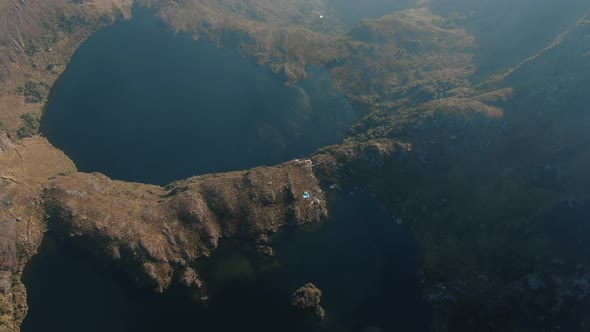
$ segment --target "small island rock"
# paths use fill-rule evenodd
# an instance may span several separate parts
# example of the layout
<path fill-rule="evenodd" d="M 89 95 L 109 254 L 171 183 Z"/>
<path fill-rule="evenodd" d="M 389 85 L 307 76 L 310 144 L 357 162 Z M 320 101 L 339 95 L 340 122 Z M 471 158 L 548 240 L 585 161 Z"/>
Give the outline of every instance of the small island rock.
<path fill-rule="evenodd" d="M 324 309 L 320 306 L 321 296 L 321 290 L 311 283 L 307 283 L 295 291 L 292 296 L 291 305 L 298 309 L 300 311 L 313 312 L 316 317 L 320 320 L 324 320 L 325 313 Z"/>

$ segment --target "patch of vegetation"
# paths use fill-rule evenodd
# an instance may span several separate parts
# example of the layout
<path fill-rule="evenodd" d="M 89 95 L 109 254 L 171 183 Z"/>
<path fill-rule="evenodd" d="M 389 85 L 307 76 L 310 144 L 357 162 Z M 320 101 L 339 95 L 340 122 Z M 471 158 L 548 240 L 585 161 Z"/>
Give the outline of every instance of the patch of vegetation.
<path fill-rule="evenodd" d="M 72 33 L 78 28 L 83 26 L 87 24 L 87 20 L 84 17 L 75 15 L 73 16 L 66 16 L 64 15 L 60 17 L 58 24 L 59 29 L 68 33 Z"/>
<path fill-rule="evenodd" d="M 60 172 L 53 176 L 49 177 L 50 180 L 57 179 L 55 178 L 67 176 L 72 174 L 75 172 L 72 170 L 66 170 L 68 171 L 64 171 Z"/>
<path fill-rule="evenodd" d="M 23 123 L 17 132 L 17 138 L 21 139 L 35 135 L 38 131 L 40 122 L 40 117 L 33 113 L 26 113 L 21 116 Z"/>
<path fill-rule="evenodd" d="M 11 299 L 6 295 L 2 295 L 0 292 L 0 330 L 8 329 L 12 329 L 14 320 L 13 317 L 13 313 Z"/>
<path fill-rule="evenodd" d="M 39 52 L 39 48 L 31 41 L 30 40 L 25 49 L 25 53 L 30 56 L 34 56 L 35 54 Z"/>
<path fill-rule="evenodd" d="M 42 82 L 38 82 L 28 81 L 22 89 L 22 93 L 25 98 L 25 103 L 39 103 L 43 101 L 47 96 L 49 91 L 49 87 L 46 83 Z"/>

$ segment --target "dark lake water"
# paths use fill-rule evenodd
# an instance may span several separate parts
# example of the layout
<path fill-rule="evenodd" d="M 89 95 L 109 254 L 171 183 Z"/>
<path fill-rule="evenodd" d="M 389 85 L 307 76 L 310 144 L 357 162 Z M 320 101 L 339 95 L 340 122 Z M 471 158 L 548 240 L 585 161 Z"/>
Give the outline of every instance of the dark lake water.
<path fill-rule="evenodd" d="M 260 165 L 271 165 L 306 155 L 323 146 L 339 142 L 356 117 L 342 90 L 338 88 L 326 70 L 316 67 L 309 67 L 309 78 L 293 86 L 287 86 L 279 76 L 229 50 L 218 48 L 210 42 L 193 40 L 187 35 L 175 35 L 147 10 L 137 8 L 133 20 L 120 22 L 93 35 L 75 53 L 62 76 L 53 88 L 42 119 L 41 132 L 55 145 L 71 157 L 81 171 L 98 171 L 116 179 L 161 184 L 199 174 L 245 169 Z"/>
<path fill-rule="evenodd" d="M 210 302 L 206 305 L 199 304 L 187 289 L 175 289 L 160 295 L 136 288 L 121 275 L 116 272 L 105 269 L 87 257 L 48 235 L 40 255 L 35 257 L 25 272 L 24 279 L 28 289 L 30 310 L 22 328 L 22 332 L 51 331 L 125 332 L 210 331 L 388 331 L 428 332 L 431 320 L 429 308 L 423 301 L 417 276 L 420 259 L 418 250 L 403 226 L 397 224 L 388 212 L 370 198 L 330 193 L 329 204 L 332 216 L 323 223 L 302 228 L 285 230 L 274 239 L 277 257 L 271 258 L 257 254 L 252 248 L 240 243 L 225 242 L 213 258 L 203 263 L 201 271 L 210 288 Z M 308 282 L 312 282 L 323 291 L 322 305 L 326 311 L 326 321 L 320 324 L 290 309 L 289 303 L 291 292 Z"/>

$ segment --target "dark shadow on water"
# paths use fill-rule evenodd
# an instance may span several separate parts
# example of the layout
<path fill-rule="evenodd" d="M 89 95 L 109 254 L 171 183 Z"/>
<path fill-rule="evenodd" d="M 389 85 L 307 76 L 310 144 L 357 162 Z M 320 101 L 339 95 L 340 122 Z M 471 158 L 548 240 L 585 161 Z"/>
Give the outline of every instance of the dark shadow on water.
<path fill-rule="evenodd" d="M 347 128 L 355 121 L 356 117 L 343 92 L 325 70 L 318 67 L 310 67 L 309 77 L 295 86 L 288 86 L 267 68 L 245 59 L 231 50 L 218 48 L 211 42 L 193 40 L 190 36 L 169 31 L 151 10 L 136 8 L 133 20 L 119 22 L 93 35 L 76 51 L 66 70 L 52 89 L 41 124 L 41 131 L 50 141 L 72 158 L 82 172 L 98 171 L 116 179 L 161 184 L 199 174 L 245 169 L 260 165 L 270 165 L 304 156 L 323 146 L 340 142 Z"/>
<path fill-rule="evenodd" d="M 429 331 L 431 316 L 429 308 L 423 301 L 417 275 L 420 262 L 419 252 L 407 231 L 395 223 L 387 212 L 369 198 L 343 196 L 332 194 L 330 200 L 332 215 L 326 222 L 297 229 L 286 229 L 273 239 L 278 257 L 271 258 L 257 254 L 254 249 L 237 241 L 225 242 L 213 258 L 202 263 L 200 269 L 209 286 L 210 301 L 204 305 L 195 300 L 199 296 L 186 288 L 175 289 L 160 295 L 136 288 L 122 275 L 104 268 L 91 259 L 51 236 L 47 236 L 40 253 L 30 263 L 23 278 L 27 287 L 30 311 L 22 327 L 22 332 L 51 331 L 119 331 L 123 332 L 146 331 L 326 331 Z M 326 321 L 322 324 L 291 309 L 288 303 L 293 290 L 311 281 L 323 291 L 322 304 L 326 311 Z M 370 327 L 377 327 L 382 330 L 365 330 Z"/>

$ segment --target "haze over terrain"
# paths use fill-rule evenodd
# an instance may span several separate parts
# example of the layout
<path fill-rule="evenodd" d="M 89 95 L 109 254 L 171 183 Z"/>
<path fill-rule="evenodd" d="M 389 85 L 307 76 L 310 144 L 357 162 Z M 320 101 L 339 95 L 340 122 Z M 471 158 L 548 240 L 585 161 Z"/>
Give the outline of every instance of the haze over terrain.
<path fill-rule="evenodd" d="M 91 276 L 104 297 L 98 303 L 128 302 L 134 313 L 109 312 L 111 325 L 157 331 L 197 327 L 222 331 L 237 328 L 217 317 L 233 317 L 246 329 L 332 331 L 387 331 L 404 330 L 447 331 L 586 331 L 590 325 L 589 197 L 590 1 L 510 0 L 387 0 L 222 0 L 0 0 L 0 332 L 38 330 L 55 313 L 50 308 L 71 305 L 73 301 L 93 301 L 75 296 L 84 285 L 45 294 L 52 281 L 69 276 L 80 282 Z M 170 46 L 143 57 L 146 67 L 137 67 L 112 45 L 134 52 L 141 49 L 141 34 L 150 30 Z M 231 305 L 234 295 L 253 310 L 242 312 Z M 196 125 L 207 131 L 219 136 L 193 136 Z M 101 64 L 94 58 L 99 50 L 113 59 Z M 164 71 L 168 80 L 145 74 L 147 70 Z M 232 78 L 228 91 L 210 89 Z M 343 277 L 346 265 L 359 283 Z M 100 305 L 85 313 L 100 317 Z M 156 87 L 142 98 L 143 85 Z M 140 319 L 162 315 L 158 323 Z M 396 294 L 411 306 L 391 300 Z M 162 308 L 185 308 L 171 314 Z M 170 126 L 169 119 L 186 119 Z"/>

